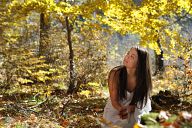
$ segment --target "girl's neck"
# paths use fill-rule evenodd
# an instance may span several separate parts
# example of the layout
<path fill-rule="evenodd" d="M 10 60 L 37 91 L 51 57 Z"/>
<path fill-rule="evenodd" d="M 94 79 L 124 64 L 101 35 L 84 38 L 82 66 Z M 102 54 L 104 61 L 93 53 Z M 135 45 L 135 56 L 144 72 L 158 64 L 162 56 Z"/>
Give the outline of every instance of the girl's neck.
<path fill-rule="evenodd" d="M 127 71 L 128 77 L 135 77 L 136 75 L 136 68 L 130 69 L 131 68 L 127 68 Z"/>

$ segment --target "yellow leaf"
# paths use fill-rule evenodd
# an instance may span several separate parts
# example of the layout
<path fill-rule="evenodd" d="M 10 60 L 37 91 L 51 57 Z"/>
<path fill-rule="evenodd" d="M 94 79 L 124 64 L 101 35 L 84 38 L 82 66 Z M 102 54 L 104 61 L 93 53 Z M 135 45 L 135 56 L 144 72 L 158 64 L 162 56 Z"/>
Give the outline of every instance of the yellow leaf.
<path fill-rule="evenodd" d="M 99 84 L 94 82 L 89 82 L 88 85 L 99 87 Z"/>
<path fill-rule="evenodd" d="M 139 123 L 135 123 L 133 127 L 134 128 L 142 128 L 137 124 Z"/>
<path fill-rule="evenodd" d="M 84 90 L 80 92 L 80 95 L 85 95 L 83 96 L 89 97 L 89 96 L 91 92 L 88 90 Z"/>

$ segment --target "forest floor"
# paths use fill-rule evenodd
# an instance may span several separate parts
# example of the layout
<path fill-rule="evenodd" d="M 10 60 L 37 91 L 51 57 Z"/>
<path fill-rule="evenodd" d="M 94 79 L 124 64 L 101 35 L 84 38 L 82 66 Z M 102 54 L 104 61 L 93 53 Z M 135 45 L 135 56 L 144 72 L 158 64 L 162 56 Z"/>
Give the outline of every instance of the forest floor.
<path fill-rule="evenodd" d="M 78 95 L 68 96 L 64 94 L 57 95 L 53 95 L 48 99 L 42 100 L 35 98 L 28 98 L 31 97 L 24 94 L 22 95 L 14 95 L 8 96 L 2 95 L 0 98 L 0 128 L 61 128 L 66 127 L 73 128 L 100 128 L 102 119 L 103 109 L 106 103 L 107 98 L 100 96 L 87 97 Z M 157 94 L 152 96 L 152 112 L 158 113 L 163 110 L 169 112 L 170 114 L 174 114 L 179 115 L 183 111 L 191 112 L 189 114 L 188 112 L 189 121 L 192 121 L 191 113 L 192 112 L 192 104 L 187 100 L 183 99 L 179 96 L 169 91 L 161 91 Z M 192 126 L 192 123 L 189 123 L 186 128 Z M 192 98 L 192 96 L 188 96 L 187 98 Z"/>

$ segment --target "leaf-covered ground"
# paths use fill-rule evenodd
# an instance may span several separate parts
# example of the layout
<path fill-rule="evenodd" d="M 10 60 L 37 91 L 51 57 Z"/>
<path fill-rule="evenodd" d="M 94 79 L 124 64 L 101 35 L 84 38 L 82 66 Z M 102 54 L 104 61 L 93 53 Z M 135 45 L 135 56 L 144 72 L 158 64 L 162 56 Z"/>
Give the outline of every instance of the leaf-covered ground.
<path fill-rule="evenodd" d="M 101 126 L 103 109 L 106 103 L 107 99 L 99 96 L 90 97 L 88 98 L 81 95 L 66 96 L 64 95 L 56 96 L 54 95 L 47 99 L 42 100 L 35 97 L 30 98 L 26 96 L 21 96 L 18 103 L 18 96 L 13 95 L 11 96 L 1 96 L 0 109 L 0 127 L 5 128 L 30 128 L 59 128 L 66 127 L 73 128 L 71 127 L 78 128 L 100 128 Z M 150 116 L 144 117 L 143 124 L 148 125 L 148 127 L 168 127 L 168 126 L 176 128 L 181 128 L 179 127 L 187 128 L 192 126 L 192 119 L 191 114 L 192 106 L 189 102 L 181 100 L 179 96 L 174 94 L 169 91 L 161 91 L 156 95 L 152 96 L 152 106 L 153 110 Z M 135 127 L 143 127 L 139 125 L 135 125 Z"/>

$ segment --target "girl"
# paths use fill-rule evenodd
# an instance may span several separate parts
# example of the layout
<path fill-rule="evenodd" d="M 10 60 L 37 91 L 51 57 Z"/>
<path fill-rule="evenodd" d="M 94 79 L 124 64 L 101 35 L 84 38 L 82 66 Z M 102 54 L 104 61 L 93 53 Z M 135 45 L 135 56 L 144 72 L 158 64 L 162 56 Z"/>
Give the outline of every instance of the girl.
<path fill-rule="evenodd" d="M 113 124 L 119 126 L 123 128 L 131 128 L 136 122 L 139 123 L 140 121 L 140 117 L 145 113 L 149 113 L 150 110 L 151 112 L 151 102 L 149 98 L 152 88 L 151 71 L 149 61 L 149 53 L 146 51 L 142 49 L 137 47 L 135 49 L 134 47 L 130 49 L 130 50 L 125 56 L 123 61 L 123 65 L 118 66 L 112 69 L 109 74 L 108 81 L 109 90 L 110 96 L 104 109 L 104 113 L 103 117 L 108 121 L 109 121 Z"/>

